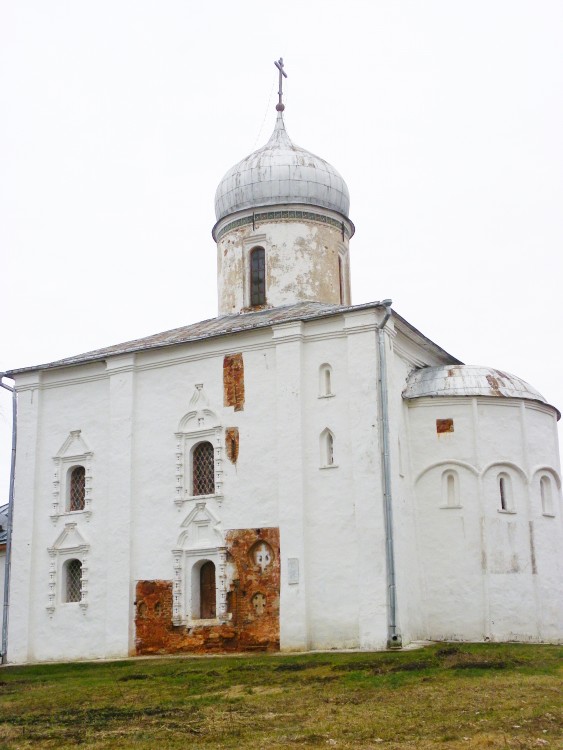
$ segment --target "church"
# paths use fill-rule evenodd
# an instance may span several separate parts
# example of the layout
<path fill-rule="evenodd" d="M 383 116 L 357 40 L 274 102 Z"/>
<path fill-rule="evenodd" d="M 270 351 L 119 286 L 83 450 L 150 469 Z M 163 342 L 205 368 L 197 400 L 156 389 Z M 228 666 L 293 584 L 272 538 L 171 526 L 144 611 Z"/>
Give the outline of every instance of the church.
<path fill-rule="evenodd" d="M 562 642 L 563 638 L 563 523 L 557 423 L 561 413 L 530 385 L 508 372 L 463 364 L 402 318 L 388 299 L 353 306 L 350 285 L 350 244 L 354 234 L 347 183 L 331 164 L 291 141 L 285 125 L 279 60 L 280 90 L 274 129 L 268 143 L 229 169 L 216 190 L 213 235 L 217 248 L 218 317 L 43 365 L 12 370 L 19 410 L 7 647 L 8 662 L 114 658 L 145 654 L 400 648 L 415 640 Z"/>

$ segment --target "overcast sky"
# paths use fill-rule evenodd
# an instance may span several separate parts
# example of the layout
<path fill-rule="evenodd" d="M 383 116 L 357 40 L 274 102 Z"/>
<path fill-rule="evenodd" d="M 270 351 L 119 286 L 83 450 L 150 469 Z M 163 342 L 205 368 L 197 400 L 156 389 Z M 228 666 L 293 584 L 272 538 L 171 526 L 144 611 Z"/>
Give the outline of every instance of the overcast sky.
<path fill-rule="evenodd" d="M 395 309 L 426 335 L 465 362 L 492 366 L 522 376 L 559 408 L 563 407 L 561 287 L 563 240 L 563 7 L 561 0 L 434 0 L 262 1 L 129 0 L 2 0 L 0 20 L 0 224 L 2 325 L 1 370 L 42 363 L 208 318 L 216 315 L 216 261 L 213 237 L 215 187 L 227 169 L 267 140 L 274 126 L 277 74 L 273 61 L 283 55 L 287 73 L 285 122 L 293 142 L 325 158 L 341 172 L 349 187 L 356 234 L 351 243 L 353 303 L 392 297 Z M 0 390 L 0 492 L 7 497 L 9 466 L 10 394 Z"/>

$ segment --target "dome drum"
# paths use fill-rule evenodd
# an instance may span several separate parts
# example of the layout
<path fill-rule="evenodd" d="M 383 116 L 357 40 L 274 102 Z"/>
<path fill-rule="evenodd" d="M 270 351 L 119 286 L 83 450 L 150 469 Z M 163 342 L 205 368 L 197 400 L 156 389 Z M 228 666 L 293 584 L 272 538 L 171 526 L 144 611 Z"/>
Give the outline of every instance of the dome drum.
<path fill-rule="evenodd" d="M 273 222 L 291 222 L 302 221 L 328 225 L 335 228 L 341 233 L 343 241 L 351 238 L 355 232 L 355 226 L 349 219 L 333 211 L 304 204 L 289 204 L 276 204 L 275 209 L 268 206 L 243 210 L 228 215 L 217 221 L 212 231 L 213 238 L 217 243 L 228 233 L 241 227 L 249 227 L 258 230 L 261 224 Z"/>

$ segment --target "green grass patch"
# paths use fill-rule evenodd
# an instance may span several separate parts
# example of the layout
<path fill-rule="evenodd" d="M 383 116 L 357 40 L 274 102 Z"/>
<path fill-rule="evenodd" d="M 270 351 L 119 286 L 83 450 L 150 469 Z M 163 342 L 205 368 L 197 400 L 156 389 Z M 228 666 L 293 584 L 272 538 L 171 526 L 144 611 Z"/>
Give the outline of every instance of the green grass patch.
<path fill-rule="evenodd" d="M 307 654 L 303 655 L 247 655 L 212 658 L 181 657 L 122 661 L 5 667 L 0 670 L 0 750 L 36 748 L 112 748 L 209 750 L 217 748 L 336 747 L 392 750 L 396 748 L 558 748 L 563 746 L 561 711 L 561 647 L 512 644 L 437 644 L 423 649 L 401 652 Z"/>

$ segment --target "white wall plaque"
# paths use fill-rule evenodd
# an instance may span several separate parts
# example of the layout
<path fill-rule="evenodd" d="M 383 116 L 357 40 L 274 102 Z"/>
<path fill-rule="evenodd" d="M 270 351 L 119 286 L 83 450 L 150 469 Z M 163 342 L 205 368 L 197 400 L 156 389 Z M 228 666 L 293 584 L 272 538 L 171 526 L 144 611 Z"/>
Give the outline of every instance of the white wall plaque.
<path fill-rule="evenodd" d="M 288 558 L 288 584 L 299 584 L 299 558 Z"/>

